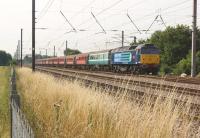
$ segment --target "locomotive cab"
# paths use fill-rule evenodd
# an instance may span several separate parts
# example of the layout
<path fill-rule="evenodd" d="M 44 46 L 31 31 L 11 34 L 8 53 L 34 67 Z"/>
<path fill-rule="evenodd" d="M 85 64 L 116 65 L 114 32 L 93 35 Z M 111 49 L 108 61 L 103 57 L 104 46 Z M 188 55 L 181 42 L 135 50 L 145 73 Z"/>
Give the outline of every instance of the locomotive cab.
<path fill-rule="evenodd" d="M 152 44 L 144 44 L 146 45 L 141 45 L 136 48 L 136 52 L 137 62 L 141 64 L 160 64 L 160 50 Z"/>
<path fill-rule="evenodd" d="M 136 49 L 136 63 L 141 66 L 141 68 L 147 72 L 151 72 L 155 74 L 159 71 L 158 70 L 160 62 L 160 51 L 155 45 L 151 44 L 145 44 L 143 45 L 139 45 Z"/>

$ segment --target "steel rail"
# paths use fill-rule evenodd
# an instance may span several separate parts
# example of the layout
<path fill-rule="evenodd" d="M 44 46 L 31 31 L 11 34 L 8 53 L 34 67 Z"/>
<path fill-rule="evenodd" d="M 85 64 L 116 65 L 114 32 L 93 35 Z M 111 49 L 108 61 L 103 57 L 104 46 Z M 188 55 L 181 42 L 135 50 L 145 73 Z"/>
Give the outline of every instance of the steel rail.
<path fill-rule="evenodd" d="M 108 74 L 103 74 L 91 72 L 87 72 L 74 70 L 70 70 L 58 68 L 50 67 L 37 67 L 37 69 L 43 69 L 43 71 L 45 70 L 52 71 L 60 73 L 68 73 L 76 75 L 78 77 L 82 76 L 83 78 L 84 76 L 91 77 L 97 79 L 102 79 L 103 81 L 107 81 L 121 83 L 128 85 L 134 85 L 146 88 L 150 88 L 154 89 L 158 88 L 166 91 L 167 90 L 173 90 L 175 89 L 177 93 L 183 94 L 185 95 L 196 96 L 200 97 L 200 86 L 199 89 L 192 88 L 180 86 L 179 87 L 178 83 L 171 85 L 167 84 L 164 79 L 160 82 L 159 81 L 151 82 L 142 80 L 138 80 L 140 79 L 136 77 L 132 77 L 132 78 L 125 75 L 126 76 L 119 76 Z M 61 75 L 65 75 L 67 74 L 63 74 Z"/>
<path fill-rule="evenodd" d="M 101 87 L 108 89 L 109 89 L 109 94 L 116 96 L 117 95 L 121 96 L 125 92 L 127 98 L 137 100 L 138 102 L 142 102 L 142 98 L 137 97 L 139 96 L 148 95 L 152 97 L 153 98 L 159 97 L 160 96 L 164 98 L 168 98 L 171 93 L 175 102 L 181 102 L 185 104 L 188 103 L 191 105 L 191 112 L 190 110 L 188 114 L 185 115 L 196 120 L 200 120 L 200 90 L 196 89 L 184 88 L 177 86 L 173 86 L 165 84 L 159 83 L 153 83 L 145 82 L 138 80 L 132 80 L 120 77 L 115 76 L 115 77 L 112 76 L 99 74 L 95 73 L 81 72 L 63 69 L 46 67 L 36 67 L 36 70 L 43 72 L 48 73 L 60 78 L 60 77 L 67 78 L 73 78 L 73 80 L 78 80 L 85 83 L 83 84 L 89 87 L 97 86 L 97 88 Z M 121 94 L 117 94 L 117 93 L 120 89 Z"/>

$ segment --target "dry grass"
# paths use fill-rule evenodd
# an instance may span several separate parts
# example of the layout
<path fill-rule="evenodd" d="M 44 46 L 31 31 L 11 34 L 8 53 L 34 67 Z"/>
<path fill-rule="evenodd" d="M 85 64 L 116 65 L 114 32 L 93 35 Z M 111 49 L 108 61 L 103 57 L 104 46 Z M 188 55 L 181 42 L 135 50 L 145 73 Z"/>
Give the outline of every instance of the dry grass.
<path fill-rule="evenodd" d="M 0 67 L 0 138 L 9 138 L 10 136 L 10 126 L 9 126 L 10 124 L 9 117 L 10 119 L 9 114 L 9 102 L 8 104 L 9 98 L 9 77 L 10 71 L 9 67 Z"/>
<path fill-rule="evenodd" d="M 37 137 L 42 138 L 44 137 L 49 138 L 104 138 L 167 138 L 176 137 L 180 138 L 198 136 L 197 132 L 191 131 L 191 123 L 193 121 L 183 115 L 190 107 L 182 104 L 174 104 L 173 95 L 168 96 L 165 101 L 159 97 L 153 105 L 152 100 L 147 96 L 143 96 L 143 102 L 131 102 L 123 98 L 117 98 L 99 92 L 99 90 L 86 88 L 77 82 L 72 83 L 68 81 L 55 79 L 54 77 L 40 73 L 33 73 L 28 69 L 21 69 L 17 71 L 18 73 L 18 86 L 21 92 L 23 99 L 24 110 L 26 113 L 28 118 L 35 130 Z"/>

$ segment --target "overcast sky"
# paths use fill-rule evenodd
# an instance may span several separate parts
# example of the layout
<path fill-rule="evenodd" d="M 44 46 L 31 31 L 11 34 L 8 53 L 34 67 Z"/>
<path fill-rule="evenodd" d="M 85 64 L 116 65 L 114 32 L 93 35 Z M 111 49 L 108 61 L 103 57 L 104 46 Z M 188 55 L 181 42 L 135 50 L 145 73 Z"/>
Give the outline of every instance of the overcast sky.
<path fill-rule="evenodd" d="M 121 30 L 125 30 L 125 45 L 127 45 L 133 40 L 133 36 L 135 36 L 139 39 L 143 38 L 144 39 L 148 38 L 155 30 L 164 30 L 165 26 L 174 26 L 178 24 L 185 24 L 191 26 L 192 22 L 192 4 L 193 0 L 36 0 L 36 9 L 37 21 L 36 28 L 47 28 L 46 30 L 36 29 L 36 52 L 39 53 L 45 54 L 45 49 L 48 49 L 48 55 L 53 55 L 53 46 L 56 45 L 56 53 L 59 55 L 63 55 L 63 51 L 65 47 L 65 41 L 68 40 L 68 46 L 71 48 L 78 49 L 84 52 L 107 49 L 121 46 L 120 40 L 121 38 Z M 24 47 L 24 54 L 28 54 L 31 53 L 31 0 L 0 0 L 0 50 L 5 50 L 13 55 L 16 50 L 18 39 L 20 39 L 20 28 L 24 28 L 24 39 L 23 43 Z M 159 17 L 147 33 L 143 30 L 147 30 L 157 15 L 161 15 L 163 19 L 164 24 Z M 65 18 L 61 15 L 60 11 L 62 11 L 71 24 L 78 32 L 73 32 L 71 26 L 66 22 Z M 92 16 L 91 11 L 107 33 L 105 34 L 100 26 L 97 24 Z M 127 15 L 127 12 L 134 23 L 139 29 L 141 34 L 131 22 Z M 199 27 L 200 16 L 198 12 L 198 27 Z M 198 2 L 198 11 L 199 11 L 200 6 Z"/>

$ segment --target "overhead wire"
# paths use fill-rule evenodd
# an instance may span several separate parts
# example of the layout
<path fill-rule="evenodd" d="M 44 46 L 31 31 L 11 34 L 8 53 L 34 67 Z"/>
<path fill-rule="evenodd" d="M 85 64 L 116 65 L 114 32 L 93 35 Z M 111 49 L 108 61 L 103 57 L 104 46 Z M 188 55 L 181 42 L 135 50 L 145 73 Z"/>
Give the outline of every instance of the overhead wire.
<path fill-rule="evenodd" d="M 163 9 L 162 8 L 162 12 L 167 10 L 178 6 L 184 4 L 188 2 L 188 0 L 186 0 L 181 2 L 180 2 L 172 5 Z M 156 15 L 152 15 L 157 13 L 153 12 L 150 12 L 152 13 L 149 13 L 141 17 L 142 18 L 135 19 L 136 21 L 143 20 L 145 18 L 146 20 L 146 17 L 151 17 Z M 131 23 L 129 22 L 125 22 L 127 23 L 120 24 L 123 26 Z M 119 24 L 117 27 L 120 26 Z"/>
<path fill-rule="evenodd" d="M 167 10 L 171 8 L 173 8 L 179 6 L 188 2 L 191 2 L 189 0 L 185 0 L 183 1 L 170 6 L 163 9 L 161 10 L 163 11 Z"/>
<path fill-rule="evenodd" d="M 123 1 L 124 0 L 118 0 L 118 1 L 105 8 L 96 14 L 97 16 L 112 8 L 119 4 L 119 3 Z M 92 19 L 91 17 L 89 18 L 88 19 L 83 21 L 83 22 L 78 25 L 79 26 L 80 26 L 86 23 Z"/>
<path fill-rule="evenodd" d="M 141 32 L 137 25 L 136 25 L 128 13 L 127 14 L 127 15 L 131 22 L 138 31 L 141 35 Z"/>
<path fill-rule="evenodd" d="M 84 7 L 79 11 L 73 15 L 72 19 L 76 17 L 80 14 L 85 10 L 89 7 L 88 6 L 92 5 L 96 0 L 92 0 L 91 2 Z"/>
<path fill-rule="evenodd" d="M 124 14 L 120 11 L 114 14 L 112 14 L 103 18 L 103 19 L 100 18 L 100 20 L 102 20 L 106 21 L 104 20 L 109 19 L 116 15 L 120 15 Z M 144 2 L 144 0 L 141 1 L 137 2 L 139 3 L 136 3 L 132 6 L 130 7 L 134 7 L 138 6 Z M 87 28 L 91 27 L 94 23 L 91 23 Z M 126 12 L 127 14 L 127 10 L 126 8 Z M 128 9 L 130 8 L 129 6 Z"/>
<path fill-rule="evenodd" d="M 181 7 L 177 9 L 172 10 L 164 12 L 161 13 L 166 15 L 170 13 L 174 13 L 181 10 L 181 11 L 192 7 L 191 4 L 190 6 L 182 7 Z"/>
<path fill-rule="evenodd" d="M 39 11 L 38 17 L 42 15 L 45 10 L 51 2 L 53 0 L 48 0 L 47 2 L 40 12 Z"/>
<path fill-rule="evenodd" d="M 173 10 L 171 9 L 180 5 L 184 5 L 183 4 L 188 2 L 188 0 L 186 1 L 184 1 L 177 3 L 176 4 L 163 9 L 162 11 L 166 11 L 165 13 L 170 13 L 168 12 L 166 12 L 171 10 Z M 105 12 L 111 8 L 113 7 L 111 6 L 115 6 L 115 3 L 117 5 L 119 1 L 119 3 L 123 0 L 120 0 L 114 3 L 108 7 L 104 9 L 97 13 L 97 15 L 99 15 Z M 139 19 L 140 20 L 144 19 L 145 17 L 146 16 L 147 17 L 148 16 L 151 17 L 155 15 L 149 14 L 147 15 L 146 14 L 144 17 Z M 76 16 L 73 17 L 74 19 L 77 15 L 78 13 L 79 16 L 80 12 L 77 12 L 77 14 L 75 14 Z M 92 1 L 90 2 L 92 3 L 94 1 L 96 1 L 94 0 Z M 85 8 L 81 9 L 83 10 L 87 9 Z M 136 20 L 138 21 L 137 18 Z M 65 35 L 67 34 L 62 34 Z M 175 9 L 174 11 L 176 11 Z"/>
<path fill-rule="evenodd" d="M 98 13 L 97 14 L 99 15 L 106 11 L 115 6 L 123 0 L 120 0 L 116 2 L 108 7 L 104 9 Z M 90 4 L 93 2 L 94 2 L 93 0 Z M 64 33 L 63 35 L 65 35 Z"/>
<path fill-rule="evenodd" d="M 188 0 L 186 0 L 181 2 L 180 2 L 172 5 L 163 9 L 162 10 L 162 11 L 166 11 L 172 8 L 179 6 L 188 2 Z M 146 15 L 139 19 L 136 19 L 136 21 L 141 20 L 145 18 L 146 20 L 145 16 L 146 17 L 150 16 L 148 17 L 152 16 L 152 15 L 154 12 L 151 13 Z M 116 27 L 121 26 L 122 26 L 130 24 L 131 23 L 126 22 L 124 23 L 119 25 Z M 163 20 L 162 16 L 161 15 L 161 19 L 165 26 L 166 26 L 164 21 Z"/>
<path fill-rule="evenodd" d="M 38 14 L 37 21 L 38 22 L 45 16 L 49 9 L 52 5 L 54 1 L 55 0 L 49 0 L 45 6 L 44 7 L 40 14 L 39 16 Z"/>
<path fill-rule="evenodd" d="M 91 2 L 84 7 L 71 18 L 74 18 L 84 11 L 87 7 L 94 3 L 96 0 L 92 0 Z M 53 31 L 55 32 L 63 26 L 64 26 L 65 23 L 63 23 L 63 24 L 59 26 L 57 30 Z M 62 34 L 58 36 L 61 37 L 67 34 L 65 33 Z M 61 5 L 63 1 L 61 0 L 60 1 L 60 5 Z M 62 9 L 61 10 L 62 6 L 60 6 L 60 10 L 59 11 L 63 10 Z M 54 38 L 53 40 L 55 40 Z"/>
<path fill-rule="evenodd" d="M 101 28 L 106 35 L 106 32 L 102 25 L 100 23 L 97 19 L 95 15 L 93 13 L 92 11 L 91 13 L 96 22 Z"/>
<path fill-rule="evenodd" d="M 67 22 L 71 27 L 73 31 L 77 32 L 77 31 L 73 25 L 71 23 L 66 17 L 62 11 L 60 11 L 61 15 L 64 17 Z"/>
<path fill-rule="evenodd" d="M 139 2 L 134 4 L 134 8 L 135 7 L 143 3 L 145 1 L 141 0 L 143 1 L 139 1 Z M 110 19 L 113 15 L 109 16 L 108 16 L 102 19 L 102 20 L 106 21 L 104 20 L 108 18 Z M 88 29 L 91 25 L 92 27 L 93 22 L 89 27 L 87 27 Z M 126 22 L 129 24 L 131 22 Z M 103 12 L 98 12 L 101 13 Z"/>
<path fill-rule="evenodd" d="M 103 19 L 100 18 L 100 20 L 102 20 L 106 21 L 104 20 L 109 19 L 116 15 L 122 15 L 122 11 L 120 11 L 114 14 L 112 14 L 103 18 Z M 134 7 L 134 9 L 137 5 L 138 6 L 144 2 L 144 0 L 142 0 L 137 3 L 135 3 L 131 6 L 126 9 L 125 8 L 127 14 L 127 9 L 131 8 L 130 7 Z M 95 23 L 91 23 L 89 26 L 89 27 L 86 28 L 88 28 L 93 25 Z"/>
<path fill-rule="evenodd" d="M 106 8 L 96 14 L 97 16 L 112 8 L 117 5 L 124 0 L 119 0 L 117 1 Z"/>
<path fill-rule="evenodd" d="M 87 6 L 89 6 L 95 2 L 97 0 L 92 0 L 91 2 L 81 9 L 81 10 L 76 13 L 74 13 L 76 14 L 72 16 L 71 19 L 75 18 L 76 17 L 86 9 L 89 7 Z M 64 23 L 59 27 L 60 29 L 63 25 L 64 27 Z M 61 11 L 61 6 L 60 9 L 59 11 Z"/>

